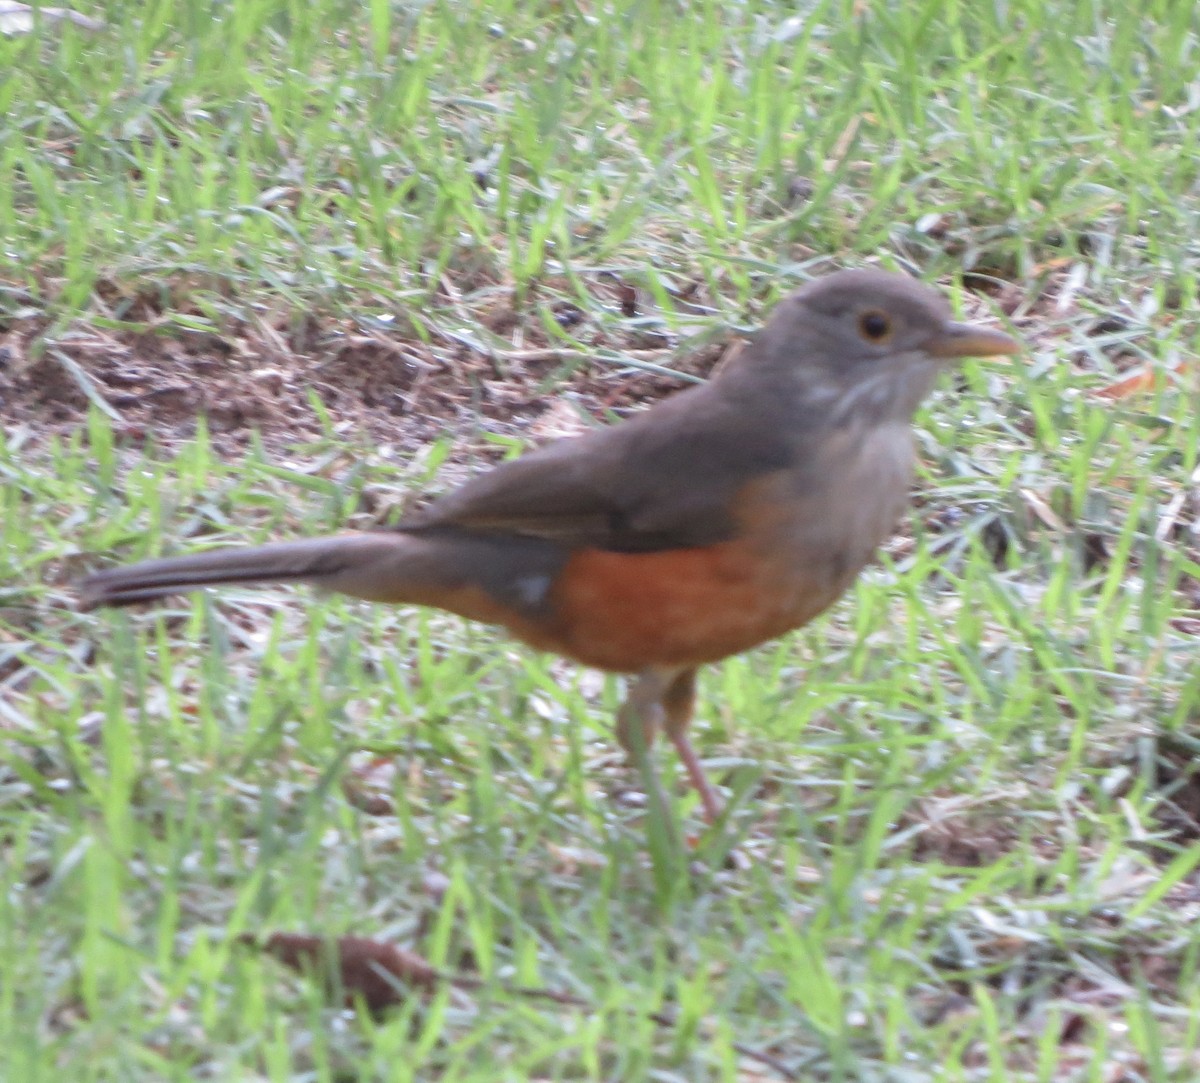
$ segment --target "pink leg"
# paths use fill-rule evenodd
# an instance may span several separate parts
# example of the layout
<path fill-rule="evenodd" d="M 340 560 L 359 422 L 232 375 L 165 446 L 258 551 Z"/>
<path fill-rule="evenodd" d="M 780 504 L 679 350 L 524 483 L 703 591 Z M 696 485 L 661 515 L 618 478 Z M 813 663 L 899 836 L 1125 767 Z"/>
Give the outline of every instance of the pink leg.
<path fill-rule="evenodd" d="M 678 674 L 667 688 L 661 700 L 665 715 L 665 729 L 685 768 L 692 786 L 696 789 L 704 809 L 705 818 L 710 824 L 719 819 L 723 810 L 723 803 L 708 778 L 697 754 L 689 739 L 688 730 L 694 714 L 696 668 L 691 668 Z"/>

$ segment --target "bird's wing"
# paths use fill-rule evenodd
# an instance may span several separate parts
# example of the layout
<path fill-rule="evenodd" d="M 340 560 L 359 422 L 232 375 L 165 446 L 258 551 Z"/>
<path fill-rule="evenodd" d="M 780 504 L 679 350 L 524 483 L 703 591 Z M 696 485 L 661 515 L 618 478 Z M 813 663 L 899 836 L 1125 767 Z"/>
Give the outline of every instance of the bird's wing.
<path fill-rule="evenodd" d="M 587 546 L 624 551 L 649 551 L 711 544 L 730 538 L 736 529 L 736 504 L 741 487 L 787 466 L 791 451 L 780 438 L 764 435 L 776 427 L 758 425 L 707 385 L 674 396 L 629 421 L 576 438 L 562 440 L 498 466 L 439 499 L 418 515 L 397 525 L 402 530 L 453 528 L 544 538 L 571 548 Z"/>

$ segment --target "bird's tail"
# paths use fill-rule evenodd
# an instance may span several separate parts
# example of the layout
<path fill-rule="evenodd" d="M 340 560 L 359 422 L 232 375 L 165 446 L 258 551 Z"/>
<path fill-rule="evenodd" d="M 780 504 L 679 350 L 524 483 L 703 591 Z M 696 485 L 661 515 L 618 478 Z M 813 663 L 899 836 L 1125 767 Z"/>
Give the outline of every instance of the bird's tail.
<path fill-rule="evenodd" d="M 84 578 L 79 585 L 79 605 L 84 611 L 103 606 L 125 606 L 215 585 L 301 582 L 370 598 L 380 592 L 371 589 L 372 569 L 395 572 L 412 540 L 401 534 L 383 532 L 339 535 L 273 543 L 251 548 L 216 549 L 189 555 L 156 559 L 97 572 Z"/>

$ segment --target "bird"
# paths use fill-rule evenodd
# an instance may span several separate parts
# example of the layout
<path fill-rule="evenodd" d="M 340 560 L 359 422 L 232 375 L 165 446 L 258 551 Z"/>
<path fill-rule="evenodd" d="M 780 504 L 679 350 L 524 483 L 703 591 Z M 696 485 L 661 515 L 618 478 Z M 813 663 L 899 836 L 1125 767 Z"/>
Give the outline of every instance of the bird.
<path fill-rule="evenodd" d="M 79 583 L 79 607 L 124 606 L 222 584 L 300 583 L 370 601 L 432 607 L 502 628 L 529 647 L 630 678 L 616 721 L 617 742 L 637 761 L 663 732 L 672 743 L 709 822 L 718 821 L 725 807 L 690 738 L 698 669 L 763 644 L 811 622 L 843 594 L 894 530 L 907 505 L 914 467 L 913 417 L 941 372 L 963 358 L 1014 354 L 1020 344 L 1002 330 L 955 321 L 943 293 L 905 274 L 860 267 L 813 278 L 780 299 L 757 335 L 708 379 L 618 422 L 542 446 L 485 471 L 388 527 L 244 547 L 223 547 L 95 571 Z"/>

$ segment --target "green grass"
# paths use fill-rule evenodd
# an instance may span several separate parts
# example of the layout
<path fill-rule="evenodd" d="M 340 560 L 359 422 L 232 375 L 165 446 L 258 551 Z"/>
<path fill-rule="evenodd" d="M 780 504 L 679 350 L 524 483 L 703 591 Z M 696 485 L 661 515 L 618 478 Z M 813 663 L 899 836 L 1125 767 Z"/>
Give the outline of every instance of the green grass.
<path fill-rule="evenodd" d="M 762 1050 L 804 1081 L 1189 1083 L 1200 1075 L 1196 721 L 1200 719 L 1197 350 L 1200 112 L 1194 108 L 1200 19 L 1191 3 L 729 3 L 359 4 L 249 0 L 217 7 L 153 0 L 106 9 L 100 36 L 65 27 L 0 41 L 0 1010 L 0 1079 L 758 1080 L 778 1077 L 743 1051 Z M 527 414 L 501 415 L 490 392 L 520 386 L 533 402 L 598 384 L 657 391 L 643 360 L 672 368 L 690 346 L 757 323 L 776 298 L 808 274 L 870 259 L 983 291 L 953 294 L 972 316 L 1003 309 L 1031 349 L 1008 365 L 973 364 L 920 415 L 920 497 L 896 544 L 830 615 L 798 634 L 704 672 L 697 741 L 737 802 L 728 827 L 682 858 L 660 846 L 610 735 L 619 686 L 438 614 L 236 589 L 135 614 L 76 614 L 70 582 L 103 553 L 131 557 L 217 539 L 239 542 L 365 524 L 525 439 Z M 431 418 L 399 417 L 354 394 L 242 444 L 115 394 L 118 374 L 153 387 L 200 331 L 214 336 L 213 374 L 280 366 L 305 383 L 348 335 L 372 336 L 461 387 L 458 403 Z M 277 930 L 373 935 L 485 980 L 483 992 L 419 996 L 377 1021 L 328 1006 L 314 985 L 235 943 L 239 935 Z M 1095 395 L 1133 363 L 1163 371 L 1151 389 L 1116 401 Z M 673 818 L 695 836 L 700 815 L 667 755 Z M 605 358 L 534 369 L 527 350 L 546 344 Z M 585 999 L 588 1011 L 522 998 L 514 987 L 549 987 Z M 54 378 L 73 396 L 64 414 L 38 389 Z M 633 316 L 615 301 L 615 282 L 638 288 Z M 390 807 L 363 812 L 363 789 Z"/>

